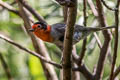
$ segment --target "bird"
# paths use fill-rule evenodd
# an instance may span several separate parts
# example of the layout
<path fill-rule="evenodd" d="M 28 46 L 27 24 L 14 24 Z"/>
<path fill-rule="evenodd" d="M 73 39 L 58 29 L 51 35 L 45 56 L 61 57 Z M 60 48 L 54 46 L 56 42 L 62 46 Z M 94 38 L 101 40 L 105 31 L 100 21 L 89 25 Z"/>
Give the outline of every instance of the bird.
<path fill-rule="evenodd" d="M 50 25 L 47 24 L 42 22 L 35 22 L 29 30 L 29 31 L 34 33 L 37 37 L 46 42 L 57 44 L 56 45 L 60 48 L 64 47 L 63 46 L 64 39 L 66 27 L 66 24 L 64 23 L 57 23 Z M 108 29 L 115 28 L 115 26 L 105 27 L 94 28 L 92 27 L 87 27 L 76 24 L 75 24 L 74 28 L 73 39 L 73 45 L 77 43 L 82 39 L 84 39 L 90 34 L 97 31 L 100 31 Z"/>

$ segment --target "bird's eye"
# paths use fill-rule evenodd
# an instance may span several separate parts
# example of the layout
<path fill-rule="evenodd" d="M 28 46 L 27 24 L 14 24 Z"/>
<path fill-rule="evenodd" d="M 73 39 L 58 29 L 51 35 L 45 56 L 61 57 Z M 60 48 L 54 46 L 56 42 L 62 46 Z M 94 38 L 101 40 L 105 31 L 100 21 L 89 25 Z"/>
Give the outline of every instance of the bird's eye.
<path fill-rule="evenodd" d="M 39 28 L 41 28 L 41 25 L 38 25 Z"/>

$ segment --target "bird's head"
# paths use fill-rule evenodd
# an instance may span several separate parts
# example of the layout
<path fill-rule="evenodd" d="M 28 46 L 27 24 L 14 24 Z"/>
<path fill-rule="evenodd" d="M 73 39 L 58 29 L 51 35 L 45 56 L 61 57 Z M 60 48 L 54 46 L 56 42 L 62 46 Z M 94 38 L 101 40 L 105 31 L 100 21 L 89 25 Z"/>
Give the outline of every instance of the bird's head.
<path fill-rule="evenodd" d="M 52 38 L 50 34 L 51 29 L 50 25 L 48 25 L 45 23 L 39 22 L 37 22 L 33 24 L 31 29 L 28 30 L 31 32 L 32 32 L 38 37 L 44 41 L 51 42 L 52 40 Z"/>
<path fill-rule="evenodd" d="M 31 29 L 28 30 L 31 32 L 35 32 L 41 30 L 47 30 L 47 24 L 45 23 L 39 22 L 37 22 L 33 24 Z"/>

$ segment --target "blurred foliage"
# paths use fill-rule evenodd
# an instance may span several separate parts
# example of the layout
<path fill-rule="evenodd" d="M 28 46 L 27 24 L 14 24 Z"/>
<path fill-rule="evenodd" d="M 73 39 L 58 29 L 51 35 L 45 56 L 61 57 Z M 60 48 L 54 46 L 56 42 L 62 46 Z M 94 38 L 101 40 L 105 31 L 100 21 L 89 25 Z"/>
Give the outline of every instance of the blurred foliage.
<path fill-rule="evenodd" d="M 35 57 L 31 55 L 29 55 L 22 51 L 17 48 L 16 48 L 2 40 L 0 40 L 0 51 L 4 57 L 10 69 L 12 75 L 15 80 L 46 80 L 44 74 L 41 64 L 38 58 Z M 18 43 L 19 43 L 24 46 L 29 48 L 32 50 L 34 50 L 30 39 L 29 37 L 24 30 L 23 23 L 23 22 L 20 17 L 0 7 L 0 34 L 3 34 L 9 37 Z M 49 24 L 53 24 L 59 22 L 63 22 L 63 20 L 62 7 L 59 5 L 53 0 L 27 0 L 30 5 L 39 12 L 39 13 Z M 87 66 L 90 70 L 92 72 L 93 72 L 93 68 L 96 66 L 99 56 L 100 49 L 99 48 L 93 35 L 92 33 L 88 38 L 87 50 L 86 54 L 84 58 L 84 61 Z M 60 60 L 61 52 L 54 44 L 49 43 L 45 43 L 45 44 L 52 59 L 53 60 L 57 62 L 61 61 Z M 77 24 L 83 25 L 83 5 L 82 0 L 79 0 L 78 7 L 78 8 Z M 115 23 L 114 18 L 114 13 L 104 7 L 104 10 L 108 25 L 112 25 Z M 91 10 L 89 6 L 87 6 L 87 17 L 88 15 L 87 24 L 89 26 L 93 26 L 93 24 L 96 19 Z M 107 57 L 106 65 L 105 63 L 104 75 L 103 80 L 107 80 L 108 76 L 109 78 L 110 70 L 110 63 Z M 0 80 L 7 80 L 7 78 L 3 68 L 0 61 Z M 77 53 L 79 54 L 81 50 L 82 44 L 82 39 L 76 46 Z M 115 4 L 114 0 L 106 0 L 106 2 L 110 7 L 114 7 L 115 5 Z M 102 43 L 103 43 L 103 36 L 101 32 L 99 32 L 97 33 Z M 113 54 L 114 42 L 114 37 L 111 42 L 111 50 Z M 117 62 L 116 66 L 119 66 L 120 62 L 120 54 L 118 54 Z M 2 0 L 9 4 L 10 4 L 15 1 L 13 0 Z M 11 4 L 17 9 L 18 9 L 17 4 Z M 58 75 L 59 75 L 59 71 L 60 70 L 56 69 Z M 120 53 L 120 47 L 119 45 L 118 53 Z M 98 23 L 95 23 L 94 26 L 98 26 Z M 114 35 L 114 30 L 113 32 L 113 37 Z M 94 2 L 96 1 L 94 0 L 93 0 Z M 83 80 L 85 79 L 80 79 Z"/>

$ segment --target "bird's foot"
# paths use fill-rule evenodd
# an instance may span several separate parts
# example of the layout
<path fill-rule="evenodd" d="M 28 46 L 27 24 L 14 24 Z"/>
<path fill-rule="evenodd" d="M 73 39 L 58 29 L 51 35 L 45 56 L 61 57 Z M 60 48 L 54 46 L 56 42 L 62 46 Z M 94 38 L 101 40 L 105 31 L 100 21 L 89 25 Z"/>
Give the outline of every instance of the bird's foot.
<path fill-rule="evenodd" d="M 59 4 L 65 6 L 69 7 L 73 7 L 75 5 L 74 2 L 73 2 L 70 0 L 56 0 Z"/>

